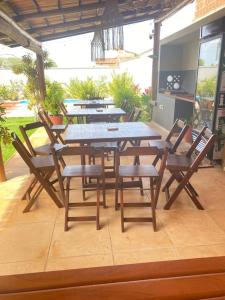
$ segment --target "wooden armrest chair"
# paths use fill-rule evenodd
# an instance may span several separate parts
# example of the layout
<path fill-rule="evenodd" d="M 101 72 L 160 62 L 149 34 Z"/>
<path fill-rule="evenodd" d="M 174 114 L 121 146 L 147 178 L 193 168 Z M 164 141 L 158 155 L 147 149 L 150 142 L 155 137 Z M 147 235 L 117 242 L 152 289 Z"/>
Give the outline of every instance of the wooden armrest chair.
<path fill-rule="evenodd" d="M 159 170 L 158 172 L 154 165 L 141 165 L 139 157 L 142 156 L 147 156 L 156 155 L 158 151 L 156 148 L 144 147 L 129 147 L 123 151 L 117 151 L 116 158 L 116 200 L 115 207 L 120 206 L 121 214 L 121 228 L 124 233 L 124 222 L 152 222 L 154 231 L 156 231 L 156 215 L 155 211 L 157 204 L 162 180 L 166 162 L 168 150 L 165 149 Z M 136 177 L 141 181 L 143 177 L 144 178 L 149 178 L 150 186 L 145 190 L 150 190 L 151 203 L 134 203 L 124 202 L 123 190 L 128 189 L 132 189 L 132 179 Z M 152 216 L 143 218 L 129 217 L 129 218 L 124 216 L 124 207 L 149 207 L 150 205 L 152 212 Z M 134 165 L 121 165 L 121 157 L 138 157 L 138 164 Z M 120 190 L 120 203 L 118 203 L 118 190 Z M 131 178 L 131 182 L 127 181 L 124 181 L 124 178 Z M 143 187 L 141 183 L 141 188 L 143 191 Z"/>
<path fill-rule="evenodd" d="M 75 123 L 73 121 L 73 117 L 68 116 L 67 114 L 68 112 L 66 107 L 64 103 L 61 103 L 59 104 L 61 111 L 66 119 L 67 120 L 67 124 L 71 124 Z"/>
<path fill-rule="evenodd" d="M 23 212 L 28 212 L 31 208 L 37 199 L 43 189 L 44 189 L 59 208 L 63 206 L 56 194 L 54 188 L 50 179 L 55 171 L 55 167 L 53 159 L 51 155 L 45 156 L 33 157 L 28 151 L 19 138 L 15 133 L 12 133 L 12 143 L 14 147 L 29 168 L 31 173 L 34 177 L 29 185 L 26 190 L 24 196 L 28 196 L 29 201 Z M 33 196 L 32 194 L 33 191 Z"/>
<path fill-rule="evenodd" d="M 55 135 L 55 137 L 58 142 L 65 144 L 63 137 L 61 136 L 67 128 L 68 124 L 67 125 L 63 124 L 57 125 L 53 124 L 48 114 L 44 109 L 40 109 L 38 112 L 39 117 L 43 124 L 44 123 Z M 59 141 L 58 140 L 59 138 Z"/>
<path fill-rule="evenodd" d="M 19 126 L 21 132 L 27 146 L 32 156 L 43 155 L 50 155 L 52 152 L 52 147 L 54 144 L 57 150 L 58 150 L 64 147 L 64 145 L 58 143 L 55 137 L 49 128 L 44 123 L 38 122 L 32 122 L 34 123 L 30 123 L 23 126 Z M 50 143 L 41 146 L 35 147 L 34 148 L 27 133 L 30 130 L 41 128 L 42 126 L 45 130 L 49 138 L 50 142 Z"/>
<path fill-rule="evenodd" d="M 178 119 L 177 119 L 174 124 L 170 131 L 165 140 L 154 140 L 149 142 L 149 146 L 152 147 L 156 147 L 159 151 L 153 162 L 153 165 L 156 165 L 159 160 L 161 159 L 163 151 L 166 147 L 169 151 L 169 153 L 175 153 L 183 139 L 189 127 L 188 125 L 187 125 L 182 121 Z M 175 141 L 172 141 L 172 139 L 177 133 L 177 138 L 176 136 Z"/>
<path fill-rule="evenodd" d="M 96 149 L 92 147 L 88 146 L 83 147 L 65 147 L 57 152 L 53 148 L 53 155 L 54 161 L 59 183 L 61 199 L 65 206 L 65 231 L 69 230 L 68 229 L 68 222 L 73 221 L 96 221 L 97 230 L 100 229 L 99 214 L 101 203 L 105 207 L 104 171 L 104 153 L 103 149 Z M 72 178 L 82 178 L 82 184 L 83 200 L 85 200 L 85 191 L 90 190 L 85 188 L 86 179 L 91 178 L 95 178 L 97 182 L 95 187 L 96 193 L 96 202 L 71 202 L 70 195 L 70 191 L 76 189 L 71 187 L 71 182 Z M 76 207 L 80 207 L 83 206 L 96 206 L 97 211 L 95 216 L 87 216 L 73 217 L 69 216 L 69 212 L 70 208 Z M 59 158 L 63 158 L 66 156 L 77 156 L 81 158 L 81 164 L 67 164 L 65 167 L 61 169 L 59 163 Z M 86 164 L 85 156 L 95 156 L 97 151 L 101 159 L 101 164 L 92 165 Z M 100 192 L 101 188 L 103 192 L 103 202 L 100 202 Z"/>
<path fill-rule="evenodd" d="M 168 159 L 166 164 L 166 168 L 171 172 L 171 176 L 163 188 L 163 190 L 165 193 L 167 202 L 163 209 L 169 209 L 181 192 L 184 189 L 190 198 L 198 209 L 204 209 L 198 199 L 199 195 L 198 194 L 190 182 L 190 180 L 193 174 L 198 171 L 199 168 L 202 161 L 213 147 L 217 135 L 211 133 L 210 129 L 204 128 L 199 132 L 195 130 L 192 135 L 196 137 L 191 146 L 185 155 L 169 154 Z M 174 181 L 177 181 L 177 187 L 170 196 L 170 189 L 169 191 L 171 185 Z"/>

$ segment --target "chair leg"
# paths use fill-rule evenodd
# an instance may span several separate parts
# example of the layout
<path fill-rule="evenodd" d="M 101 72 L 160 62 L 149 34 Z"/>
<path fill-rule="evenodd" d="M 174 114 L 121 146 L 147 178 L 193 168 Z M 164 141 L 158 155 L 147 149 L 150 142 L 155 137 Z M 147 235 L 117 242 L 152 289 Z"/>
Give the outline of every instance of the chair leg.
<path fill-rule="evenodd" d="M 161 157 L 158 153 L 154 160 L 152 164 L 154 166 L 156 166 L 157 163 Z"/>
<path fill-rule="evenodd" d="M 97 178 L 97 192 L 96 190 L 97 194 L 97 198 L 96 209 L 97 207 L 96 216 L 96 229 L 99 230 L 100 228 L 99 216 L 100 212 L 100 191 L 99 178 Z"/>
<path fill-rule="evenodd" d="M 68 231 L 68 222 L 69 206 L 69 196 L 70 184 L 70 180 L 68 177 L 66 180 L 66 193 L 64 201 L 65 201 L 65 218 L 64 231 Z"/>
<path fill-rule="evenodd" d="M 118 210 L 119 206 L 118 202 L 119 192 L 119 181 L 118 177 L 116 177 L 115 182 L 115 210 Z"/>
<path fill-rule="evenodd" d="M 86 178 L 82 177 L 82 191 L 83 201 L 85 201 L 86 200 L 85 189 L 84 190 L 85 179 Z"/>
<path fill-rule="evenodd" d="M 120 194 L 120 202 L 121 218 L 121 231 L 123 232 L 125 231 L 124 226 L 124 208 L 123 193 L 123 179 L 121 179 Z"/>
<path fill-rule="evenodd" d="M 156 225 L 156 211 L 155 213 L 156 207 L 156 193 L 154 191 L 154 178 L 150 178 L 150 185 L 151 201 L 152 216 L 153 230 L 155 231 L 157 230 Z"/>

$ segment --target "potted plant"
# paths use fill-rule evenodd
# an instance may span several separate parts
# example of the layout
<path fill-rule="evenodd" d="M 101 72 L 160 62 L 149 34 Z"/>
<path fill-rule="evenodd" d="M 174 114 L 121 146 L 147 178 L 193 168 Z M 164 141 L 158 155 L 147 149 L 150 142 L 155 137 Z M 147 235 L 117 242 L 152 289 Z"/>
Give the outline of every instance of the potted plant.
<path fill-rule="evenodd" d="M 6 180 L 6 178 L 3 159 L 2 153 L 2 149 L 1 147 L 2 143 L 5 144 L 6 144 L 10 143 L 11 137 L 10 139 L 10 134 L 8 129 L 5 125 L 4 127 L 3 124 L 6 120 L 4 116 L 5 112 L 5 110 L 1 105 L 3 104 L 0 104 L 0 182 L 2 182 Z"/>
<path fill-rule="evenodd" d="M 64 90 L 62 86 L 59 82 L 53 81 L 54 82 L 47 81 L 46 84 L 46 95 L 44 103 L 44 108 L 48 111 L 50 119 L 51 119 L 52 123 L 58 125 L 63 124 L 63 116 L 60 112 L 60 103 L 62 103 L 64 99 Z"/>
<path fill-rule="evenodd" d="M 189 127 L 187 131 L 184 136 L 184 140 L 186 143 L 190 143 L 192 142 L 192 138 L 193 122 L 193 118 L 191 117 L 192 118 L 188 118 L 184 120 L 185 122 Z"/>

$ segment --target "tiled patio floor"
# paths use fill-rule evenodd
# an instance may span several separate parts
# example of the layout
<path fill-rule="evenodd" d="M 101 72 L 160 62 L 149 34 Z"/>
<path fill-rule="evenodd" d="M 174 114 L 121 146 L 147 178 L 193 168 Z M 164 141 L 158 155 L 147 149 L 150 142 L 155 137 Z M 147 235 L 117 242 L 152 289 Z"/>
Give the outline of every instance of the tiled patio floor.
<path fill-rule="evenodd" d="M 30 213 L 23 214 L 22 211 L 27 202 L 19 200 L 29 179 L 28 170 L 20 158 L 16 154 L 6 165 L 7 173 L 9 180 L 4 183 L 0 184 L 0 275 L 88 267 L 166 260 L 225 255 L 225 174 L 219 167 L 208 169 L 202 169 L 194 175 L 192 182 L 199 192 L 201 201 L 206 209 L 202 211 L 196 210 L 184 192 L 168 212 L 162 209 L 165 202 L 164 194 L 161 193 L 157 213 L 158 232 L 153 232 L 152 224 L 144 223 L 126 224 L 126 233 L 121 233 L 120 224 L 120 212 L 113 209 L 114 199 L 114 191 L 107 191 L 107 209 L 101 208 L 101 230 L 97 231 L 94 222 L 77 222 L 73 224 L 68 232 L 64 232 L 64 209 L 58 209 L 44 192 Z M 128 214 L 145 215 L 148 209 L 138 208 L 140 209 L 129 209 Z M 34 134 L 33 139 L 37 144 L 43 142 L 43 132 L 39 131 Z M 141 198 L 138 191 L 127 191 L 126 198 L 133 199 Z M 81 212 L 92 213 L 93 208 L 78 208 L 77 215 Z M 80 199 L 81 191 L 75 191 L 74 196 Z M 94 197 L 94 193 L 90 192 L 90 199 Z M 169 177 L 165 174 L 165 180 Z"/>

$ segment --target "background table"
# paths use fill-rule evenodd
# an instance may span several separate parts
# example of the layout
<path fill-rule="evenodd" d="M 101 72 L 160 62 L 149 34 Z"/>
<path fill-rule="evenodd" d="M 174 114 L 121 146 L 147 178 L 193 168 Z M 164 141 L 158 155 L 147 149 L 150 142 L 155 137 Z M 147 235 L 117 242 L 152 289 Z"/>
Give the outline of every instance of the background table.
<path fill-rule="evenodd" d="M 77 100 L 73 105 L 75 106 L 79 106 L 87 108 L 100 107 L 107 107 L 109 105 L 114 105 L 114 103 L 112 99 L 105 100 L 103 99 L 100 99 L 96 100 Z"/>
<path fill-rule="evenodd" d="M 83 119 L 84 117 L 88 118 L 92 117 L 94 120 L 94 118 L 98 119 L 102 121 L 112 121 L 115 119 L 117 119 L 122 116 L 126 114 L 126 112 L 120 108 L 98 108 L 100 109 L 92 108 L 79 108 L 81 109 L 76 109 L 68 111 L 67 116 L 71 118 L 72 117 L 77 117 L 79 123 L 83 123 Z"/>

